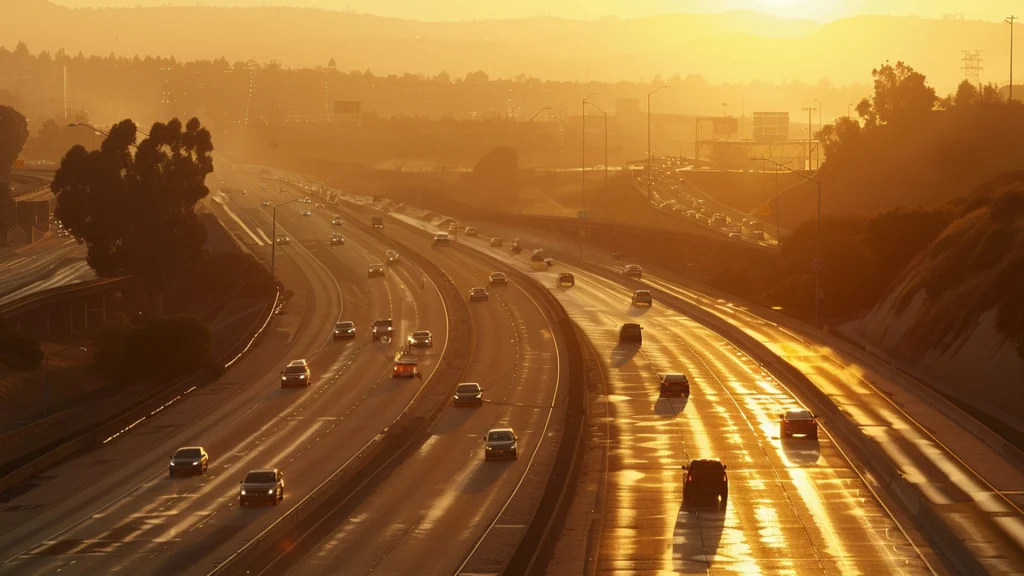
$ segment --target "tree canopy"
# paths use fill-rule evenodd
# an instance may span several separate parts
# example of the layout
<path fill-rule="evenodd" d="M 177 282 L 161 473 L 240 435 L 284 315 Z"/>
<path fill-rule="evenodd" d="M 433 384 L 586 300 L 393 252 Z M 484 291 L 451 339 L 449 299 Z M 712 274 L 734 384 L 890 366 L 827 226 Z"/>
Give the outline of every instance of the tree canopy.
<path fill-rule="evenodd" d="M 129 119 L 114 125 L 98 151 L 89 152 L 82 146 L 73 146 L 64 157 L 51 185 L 58 201 L 54 214 L 74 236 L 88 245 L 88 263 L 100 276 L 136 275 L 158 292 L 170 276 L 195 264 L 201 256 L 207 234 L 195 211 L 197 203 L 209 194 L 204 178 L 213 171 L 211 135 L 194 117 L 184 128 L 178 119 L 152 125 L 149 137 L 136 144 L 137 126 Z"/>
<path fill-rule="evenodd" d="M 11 168 L 21 152 L 23 147 L 29 136 L 28 124 L 26 118 L 12 107 L 0 105 L 0 182 L 6 183 Z M 6 193 L 6 187 L 0 189 Z"/>
<path fill-rule="evenodd" d="M 874 97 L 863 99 L 857 106 L 857 111 L 869 126 L 917 119 L 933 110 L 938 100 L 935 90 L 927 85 L 924 75 L 916 71 L 910 66 L 901 61 L 894 66 L 887 63 L 871 72 L 874 82 Z"/>

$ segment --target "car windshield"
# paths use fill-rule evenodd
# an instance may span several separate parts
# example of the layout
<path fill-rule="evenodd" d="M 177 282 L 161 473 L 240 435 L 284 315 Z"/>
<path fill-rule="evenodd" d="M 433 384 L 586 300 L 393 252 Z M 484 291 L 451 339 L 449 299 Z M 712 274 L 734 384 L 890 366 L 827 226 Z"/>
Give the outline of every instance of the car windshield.
<path fill-rule="evenodd" d="M 488 442 L 510 442 L 514 440 L 514 437 L 511 431 L 491 431 L 488 435 Z"/>
<path fill-rule="evenodd" d="M 457 389 L 457 393 L 474 393 L 479 391 L 480 389 L 479 385 L 475 384 L 460 384 Z"/>
<path fill-rule="evenodd" d="M 699 460 L 691 463 L 688 470 L 691 476 L 695 477 L 707 477 L 713 475 L 721 475 L 724 471 L 723 465 L 719 461 L 705 460 Z"/>
<path fill-rule="evenodd" d="M 650 299 L 651 297 L 650 293 L 645 291 L 637 291 L 635 295 L 637 299 Z"/>
<path fill-rule="evenodd" d="M 197 458 L 201 457 L 201 452 L 199 448 L 182 448 L 175 453 L 174 458 Z"/>
<path fill-rule="evenodd" d="M 248 473 L 245 479 L 245 483 L 258 484 L 274 483 L 276 480 L 274 472 L 270 471 L 254 471 Z"/>
<path fill-rule="evenodd" d="M 485 293 L 485 289 L 481 288 L 473 288 L 471 291 L 478 294 Z"/>
<path fill-rule="evenodd" d="M 289 366 L 285 368 L 285 374 L 291 375 L 298 374 L 305 374 L 305 366 Z"/>
<path fill-rule="evenodd" d="M 501 272 L 495 272 L 491 274 L 492 279 L 493 278 L 501 278 L 505 276 L 505 274 Z"/>
<path fill-rule="evenodd" d="M 374 326 L 377 327 L 389 327 L 392 325 L 392 321 L 390 319 L 386 320 L 377 320 L 374 322 Z"/>
<path fill-rule="evenodd" d="M 352 328 L 354 327 L 354 323 L 350 321 L 346 321 L 342 322 L 338 322 L 336 325 L 336 328 L 341 329 L 345 329 Z"/>
<path fill-rule="evenodd" d="M 806 410 L 794 410 L 787 412 L 786 417 L 789 420 L 809 420 L 813 418 L 810 412 Z"/>
<path fill-rule="evenodd" d="M 677 383 L 686 382 L 687 380 L 686 376 L 681 374 L 667 374 L 664 381 L 671 383 Z"/>

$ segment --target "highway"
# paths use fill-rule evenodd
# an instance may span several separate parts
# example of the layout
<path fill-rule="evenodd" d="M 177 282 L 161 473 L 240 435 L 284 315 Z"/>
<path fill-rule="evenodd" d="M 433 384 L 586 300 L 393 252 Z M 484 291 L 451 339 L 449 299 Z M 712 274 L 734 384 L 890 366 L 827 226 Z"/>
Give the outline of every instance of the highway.
<path fill-rule="evenodd" d="M 95 278 L 95 274 L 85 262 L 86 247 L 77 243 L 74 239 L 63 237 L 50 237 L 28 246 L 24 247 L 0 260 L 0 305 L 34 292 L 63 285 Z"/>
<path fill-rule="evenodd" d="M 536 280 L 551 288 L 592 343 L 602 360 L 607 389 L 603 399 L 610 415 L 607 435 L 608 455 L 596 572 L 691 573 L 888 573 L 919 574 L 942 573 L 930 550 L 915 545 L 920 539 L 911 526 L 902 526 L 872 492 L 828 434 L 818 442 L 800 439 L 782 442 L 778 438 L 778 416 L 787 408 L 800 406 L 789 390 L 719 336 L 682 315 L 658 305 L 643 311 L 629 308 L 629 291 L 614 281 L 560 264 L 550 271 L 530 272 Z M 682 463 L 704 457 L 719 458 L 729 466 L 730 498 L 725 511 L 681 509 Z M 658 399 L 658 374 L 672 371 L 686 372 L 695 387 L 689 401 Z M 638 349 L 618 343 L 618 325 L 637 320 L 645 327 L 643 346 Z M 488 247 L 484 241 L 462 237 L 459 241 L 526 269 L 526 256 Z M 575 272 L 577 285 L 570 289 L 555 289 L 555 269 Z M 490 234 L 488 227 L 481 226 L 481 235 Z"/>
<path fill-rule="evenodd" d="M 230 369 L 217 383 L 203 388 L 171 410 L 163 411 L 111 444 L 71 460 L 8 492 L 0 525 L 1 572 L 16 574 L 100 574 L 127 572 L 150 574 L 205 574 L 266 527 L 321 482 L 402 411 L 422 381 L 390 379 L 394 345 L 370 344 L 367 327 L 373 318 L 393 317 L 398 335 L 418 327 L 432 330 L 440 342 L 420 360 L 421 369 L 428 378 L 445 345 L 446 317 L 438 291 L 418 273 L 401 266 L 383 279 L 366 280 L 366 263 L 384 250 L 381 246 L 349 244 L 342 251 L 325 245 L 329 223 L 278 213 L 278 225 L 296 241 L 278 250 L 278 272 L 292 293 L 264 341 Z M 248 469 L 275 466 L 285 471 L 286 497 L 279 507 L 239 509 L 237 502 L 238 483 Z M 204 445 L 212 457 L 207 476 L 168 478 L 167 465 L 173 450 L 184 445 Z M 278 373 L 286 362 L 301 356 L 311 360 L 313 379 L 309 389 L 280 389 Z M 230 201 L 223 206 L 269 228 L 269 216 L 254 200 Z M 338 317 L 355 321 L 361 333 L 353 342 L 331 341 L 330 331 Z"/>
<path fill-rule="evenodd" d="M 559 438 L 547 436 L 552 430 L 548 423 L 556 411 L 556 397 L 564 403 L 564 387 L 559 388 L 559 337 L 528 292 L 513 282 L 508 286 L 490 288 L 490 301 L 471 304 L 479 349 L 496 351 L 471 365 L 463 381 L 480 383 L 484 390 L 484 406 L 477 408 L 448 408 L 430 430 L 428 439 L 407 461 L 375 489 L 372 496 L 344 518 L 324 525 L 296 545 L 296 551 L 261 572 L 267 574 L 452 574 L 514 493 L 528 471 L 533 478 L 544 478 L 541 468 L 549 464 Z M 435 250 L 434 262 L 446 269 L 464 294 L 476 286 L 486 286 L 489 273 L 497 269 L 449 249 Z M 481 437 L 491 428 L 512 426 L 520 437 L 520 455 L 517 461 L 485 462 Z M 503 557 L 488 558 L 486 573 L 498 573 L 528 522 L 530 512 L 520 515 L 517 523 L 498 527 L 510 538 Z M 390 225 L 383 233 L 427 251 L 431 249 L 425 237 Z M 530 489 L 531 496 L 538 496 L 539 489 Z"/>

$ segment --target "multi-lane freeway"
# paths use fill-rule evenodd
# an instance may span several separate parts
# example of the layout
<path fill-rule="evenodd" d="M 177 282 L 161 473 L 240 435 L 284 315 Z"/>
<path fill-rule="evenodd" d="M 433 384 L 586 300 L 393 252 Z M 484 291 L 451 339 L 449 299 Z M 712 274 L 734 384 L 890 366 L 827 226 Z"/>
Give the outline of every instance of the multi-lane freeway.
<path fill-rule="evenodd" d="M 954 572 L 918 525 L 857 459 L 848 440 L 824 422 L 819 438 L 780 439 L 779 414 L 805 405 L 797 389 L 777 379 L 744 349 L 664 301 L 646 309 L 630 306 L 632 290 L 607 252 L 588 249 L 588 262 L 560 261 L 547 270 L 532 270 L 528 256 L 490 245 L 490 237 L 522 236 L 528 244 L 571 253 L 576 248 L 558 239 L 479 222 L 480 235 L 447 248 L 431 245 L 434 225 L 393 213 L 382 231 L 371 231 L 365 211 L 295 202 L 306 190 L 239 171 L 216 187 L 207 205 L 258 258 L 269 263 L 271 238 L 287 236 L 291 242 L 278 246 L 274 266 L 289 295 L 265 339 L 215 383 L 106 446 L 56 467 L 7 493 L 0 517 L 1 572 L 15 574 L 73 573 L 210 574 L 309 495 L 395 419 L 441 366 L 461 365 L 460 381 L 480 383 L 484 400 L 480 407 L 446 407 L 414 450 L 381 469 L 371 486 L 323 510 L 315 523 L 245 571 L 267 574 L 500 574 L 530 522 L 558 447 L 567 399 L 566 337 L 557 329 L 549 299 L 555 299 L 579 328 L 593 361 L 589 375 L 590 447 L 602 456 L 583 475 L 597 479 L 593 490 L 569 490 L 589 526 L 580 531 L 592 542 L 572 573 L 939 574 Z M 1024 475 L 1015 463 L 972 431 L 961 414 L 832 339 L 793 327 L 780 319 L 663 271 L 646 271 L 642 281 L 654 290 L 713 313 L 756 339 L 808 377 L 903 471 L 903 480 L 920 489 L 989 573 L 1016 573 L 1024 566 L 1019 488 Z M 718 458 L 728 466 L 728 505 L 683 507 L 684 464 L 699 458 Z M 390 379 L 398 343 L 371 342 L 367 327 L 379 318 L 392 318 L 398 342 L 414 330 L 431 330 L 434 347 L 417 350 L 422 379 Z M 277 466 L 285 473 L 286 497 L 278 507 L 239 508 L 238 483 L 248 469 Z M 203 445 L 212 456 L 208 474 L 197 477 L 168 478 L 168 456 L 183 445 Z M 485 462 L 481 437 L 488 429 L 509 426 L 520 436 L 517 461 Z M 309 358 L 314 380 L 308 389 L 281 389 L 279 371 L 292 358 Z M 456 305 L 469 310 L 471 346 L 456 356 L 446 340 Z M 488 301 L 453 300 L 438 282 L 452 283 L 464 296 L 498 270 L 513 278 L 507 286 L 488 286 Z M 427 257 L 437 269 L 419 269 L 409 257 L 390 265 L 381 278 L 368 278 L 367 269 L 395 247 Z M 689 398 L 660 398 L 659 378 L 668 372 L 684 372 L 692 384 Z M 359 333 L 353 341 L 333 341 L 330 330 L 338 319 L 355 321 Z M 643 324 L 643 345 L 621 343 L 618 328 L 627 321 Z M 575 274 L 574 287 L 556 286 L 558 271 Z M 344 235 L 344 245 L 331 245 L 331 233 Z M 278 230 L 270 227 L 275 204 Z"/>

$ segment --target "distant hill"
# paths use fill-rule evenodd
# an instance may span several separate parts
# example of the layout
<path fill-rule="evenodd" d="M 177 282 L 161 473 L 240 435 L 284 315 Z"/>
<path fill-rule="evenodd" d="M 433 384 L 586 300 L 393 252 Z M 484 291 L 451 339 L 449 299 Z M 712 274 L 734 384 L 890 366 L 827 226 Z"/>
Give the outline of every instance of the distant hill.
<path fill-rule="evenodd" d="M 12 48 L 22 39 L 35 51 L 65 49 L 68 53 L 174 55 L 178 60 L 225 56 L 230 60 L 276 60 L 286 66 L 316 66 L 335 58 L 341 70 L 372 69 L 376 74 L 435 73 L 445 70 L 455 76 L 482 69 L 493 77 L 513 77 L 522 73 L 544 79 L 649 80 L 656 75 L 699 74 L 713 82 L 759 79 L 776 82 L 799 79 L 812 84 L 825 77 L 838 84 L 861 82 L 871 69 L 886 60 L 904 59 L 926 74 L 941 93 L 951 92 L 960 77 L 961 49 L 984 50 L 987 81 L 1001 80 L 1008 65 L 1004 24 L 975 21 L 872 16 L 850 18 L 823 25 L 807 20 L 789 20 L 749 11 L 720 14 L 677 14 L 631 19 L 572 20 L 543 17 L 513 20 L 486 20 L 452 23 L 415 21 L 312 9 L 261 7 L 245 8 L 181 7 L 69 9 L 41 0 L 5 0 L 4 18 L 0 19 L 0 45 Z"/>

